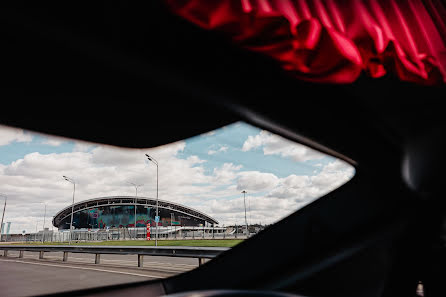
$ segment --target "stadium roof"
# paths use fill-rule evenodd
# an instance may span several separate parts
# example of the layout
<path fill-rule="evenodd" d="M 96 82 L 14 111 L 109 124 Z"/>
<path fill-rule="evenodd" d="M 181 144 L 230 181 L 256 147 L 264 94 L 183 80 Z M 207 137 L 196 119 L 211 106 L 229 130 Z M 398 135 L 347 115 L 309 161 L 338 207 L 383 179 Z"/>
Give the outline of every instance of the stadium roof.
<path fill-rule="evenodd" d="M 136 200 L 137 205 L 140 205 L 156 207 L 156 200 L 155 198 L 128 196 L 112 196 L 108 197 L 102 197 L 85 200 L 75 203 L 73 213 L 87 209 L 110 205 L 116 206 L 117 205 L 134 205 Z M 158 202 L 158 207 L 161 209 L 169 209 L 186 214 L 193 217 L 207 221 L 214 224 L 220 223 L 215 219 L 209 216 L 204 213 L 190 207 L 181 204 L 159 199 Z M 71 215 L 72 205 L 71 205 L 59 211 L 54 217 L 53 222 L 54 227 L 59 227 L 60 222 L 67 217 Z"/>

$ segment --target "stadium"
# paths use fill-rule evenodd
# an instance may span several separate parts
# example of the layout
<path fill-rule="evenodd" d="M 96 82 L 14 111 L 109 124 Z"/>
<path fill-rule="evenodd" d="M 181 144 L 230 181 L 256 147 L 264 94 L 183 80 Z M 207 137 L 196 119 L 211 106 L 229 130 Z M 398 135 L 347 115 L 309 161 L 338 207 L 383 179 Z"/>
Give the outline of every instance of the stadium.
<path fill-rule="evenodd" d="M 155 220 L 156 212 L 156 199 L 144 197 L 126 196 L 115 196 L 111 197 L 104 197 L 81 201 L 74 204 L 73 217 L 73 229 L 91 229 L 124 228 L 135 227 L 135 204 L 136 206 L 136 227 L 156 226 Z M 217 220 L 195 209 L 180 204 L 158 199 L 158 208 L 160 219 L 157 226 L 205 227 L 212 227 L 219 223 Z M 70 205 L 57 213 L 53 219 L 53 225 L 61 230 L 70 228 L 72 206 Z"/>

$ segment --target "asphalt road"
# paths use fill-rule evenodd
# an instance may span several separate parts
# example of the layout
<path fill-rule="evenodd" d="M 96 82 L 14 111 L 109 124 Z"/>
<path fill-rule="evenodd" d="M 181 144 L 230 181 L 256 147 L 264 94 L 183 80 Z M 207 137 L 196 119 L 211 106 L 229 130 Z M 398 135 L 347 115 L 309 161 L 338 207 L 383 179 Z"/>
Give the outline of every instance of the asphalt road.
<path fill-rule="evenodd" d="M 46 253 L 43 260 L 38 260 L 38 253 L 30 252 L 25 252 L 24 258 L 18 258 L 18 252 L 8 251 L 8 257 L 0 256 L 0 296 L 27 296 L 51 293 L 118 284 L 165 278 L 180 273 L 188 271 L 198 266 L 198 260 L 190 258 L 160 257 L 144 256 L 144 268 L 137 268 L 137 255 L 101 255 L 101 265 L 94 264 L 94 255 L 69 253 L 68 262 L 62 262 L 62 253 Z"/>

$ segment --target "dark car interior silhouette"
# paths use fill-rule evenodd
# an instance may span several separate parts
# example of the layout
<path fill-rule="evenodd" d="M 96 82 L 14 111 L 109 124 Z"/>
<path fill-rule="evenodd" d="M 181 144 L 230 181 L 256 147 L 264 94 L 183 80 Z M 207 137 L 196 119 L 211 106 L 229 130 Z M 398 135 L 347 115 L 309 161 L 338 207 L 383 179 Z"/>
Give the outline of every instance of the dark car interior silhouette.
<path fill-rule="evenodd" d="M 445 88 L 442 84 L 429 86 L 403 81 L 391 76 L 372 78 L 362 74 L 354 83 L 344 84 L 311 83 L 288 75 L 272 58 L 236 46 L 221 34 L 203 29 L 172 13 L 163 1 L 146 1 L 142 3 L 107 2 L 91 4 L 55 2 L 47 6 L 22 7 L 18 5 L 0 10 L 2 43 L 2 64 L 0 124 L 44 133 L 129 148 L 147 148 L 182 140 L 240 120 L 342 159 L 355 167 L 356 174 L 349 182 L 273 225 L 197 269 L 167 279 L 59 293 L 64 296 L 158 296 L 162 295 L 193 296 L 365 296 L 416 296 L 419 283 L 423 284 L 424 296 L 446 297 L 445 275 L 446 271 L 445 228 L 446 202 L 444 193 L 446 135 L 444 106 Z"/>

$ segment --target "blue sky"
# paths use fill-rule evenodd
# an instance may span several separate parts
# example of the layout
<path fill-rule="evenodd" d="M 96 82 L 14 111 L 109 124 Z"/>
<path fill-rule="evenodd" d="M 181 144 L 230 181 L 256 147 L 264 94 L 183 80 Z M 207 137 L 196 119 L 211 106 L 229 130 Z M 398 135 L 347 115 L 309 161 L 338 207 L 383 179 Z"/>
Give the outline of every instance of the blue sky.
<path fill-rule="evenodd" d="M 243 165 L 242 170 L 258 170 L 272 173 L 279 177 L 285 177 L 291 174 L 302 175 L 315 175 L 320 172 L 321 168 L 313 166 L 319 164 L 324 165 L 335 159 L 330 156 L 325 156 L 324 158 L 316 160 L 310 160 L 303 162 L 296 162 L 290 159 L 275 155 L 264 155 L 261 147 L 246 152 L 242 151 L 243 144 L 248 137 L 258 135 L 262 129 L 242 123 L 237 123 L 215 131 L 215 134 L 208 136 L 199 136 L 185 141 L 187 144 L 185 149 L 180 156 L 186 157 L 192 155 L 196 155 L 208 161 L 203 165 L 209 172 L 220 165 L 225 162 L 230 162 Z M 208 150 L 217 150 L 223 146 L 228 148 L 227 151 L 217 153 L 210 156 Z"/>
<path fill-rule="evenodd" d="M 75 146 L 75 141 L 67 141 L 58 146 L 52 146 L 44 143 L 48 140 L 48 137 L 43 136 L 31 133 L 32 132 L 26 132 L 24 133 L 32 135 L 32 142 L 13 142 L 8 145 L 0 146 L 0 164 L 7 165 L 16 160 L 21 159 L 26 155 L 34 152 L 38 152 L 42 154 L 58 153 L 67 152 L 72 152 Z"/>
<path fill-rule="evenodd" d="M 202 135 L 189 139 L 185 140 L 186 146 L 184 150 L 178 154 L 178 157 L 185 159 L 193 155 L 197 156 L 206 161 L 203 165 L 208 173 L 225 162 L 230 162 L 243 165 L 242 171 L 251 170 L 258 170 L 272 173 L 279 177 L 285 177 L 291 174 L 302 175 L 315 175 L 319 173 L 323 166 L 314 166 L 318 164 L 325 165 L 334 160 L 332 156 L 326 156 L 322 159 L 310 160 L 303 162 L 295 162 L 289 158 L 285 158 L 277 155 L 264 155 L 261 147 L 252 150 L 248 152 L 242 151 L 243 142 L 250 136 L 254 136 L 260 133 L 261 129 L 244 123 L 236 123 L 216 130 L 210 135 Z M 57 154 L 75 151 L 77 141 L 55 138 L 51 136 L 41 135 L 30 132 L 23 132 L 32 136 L 32 141 L 28 142 L 13 142 L 7 145 L 0 146 L 0 164 L 7 165 L 19 159 L 24 158 L 27 154 L 38 152 L 41 154 Z M 217 152 L 212 155 L 207 154 L 211 150 L 217 150 L 222 147 L 227 147 L 226 151 Z M 61 142 L 58 146 L 47 144 L 47 142 L 54 139 Z"/>

